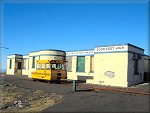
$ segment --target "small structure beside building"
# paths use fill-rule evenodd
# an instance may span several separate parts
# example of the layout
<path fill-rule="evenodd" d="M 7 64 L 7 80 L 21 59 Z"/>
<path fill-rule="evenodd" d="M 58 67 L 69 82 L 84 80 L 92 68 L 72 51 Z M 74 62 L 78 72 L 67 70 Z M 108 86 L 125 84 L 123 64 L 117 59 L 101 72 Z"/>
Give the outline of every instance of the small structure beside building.
<path fill-rule="evenodd" d="M 67 73 L 68 79 L 77 80 L 85 80 L 86 83 L 105 85 L 124 87 L 126 87 L 143 82 L 144 78 L 144 49 L 138 47 L 130 44 L 123 44 L 119 45 L 114 45 L 98 46 L 91 50 L 67 51 L 67 52 L 59 50 L 43 50 L 29 53 L 28 55 L 11 55 L 7 56 L 7 74 L 16 75 L 27 75 L 31 78 L 31 71 L 35 71 L 36 65 L 36 60 L 42 59 L 44 60 L 53 59 L 51 60 L 56 59 L 67 60 Z M 20 63 L 18 62 L 21 62 L 21 70 L 20 67 Z M 22 60 L 17 60 L 17 59 L 21 59 Z"/>
<path fill-rule="evenodd" d="M 22 73 L 22 62 L 23 56 L 19 54 L 15 54 L 7 56 L 7 72 L 6 73 L 10 75 L 21 75 Z"/>
<path fill-rule="evenodd" d="M 150 56 L 145 55 L 144 58 L 144 81 L 146 82 L 150 82 Z"/>

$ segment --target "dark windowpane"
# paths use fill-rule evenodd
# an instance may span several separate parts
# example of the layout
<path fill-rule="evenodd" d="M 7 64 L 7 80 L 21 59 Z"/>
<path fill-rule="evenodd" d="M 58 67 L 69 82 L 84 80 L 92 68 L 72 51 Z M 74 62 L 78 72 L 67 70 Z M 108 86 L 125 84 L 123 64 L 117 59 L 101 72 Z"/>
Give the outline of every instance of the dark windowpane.
<path fill-rule="evenodd" d="M 33 57 L 32 62 L 32 68 L 35 68 L 35 57 Z"/>
<path fill-rule="evenodd" d="M 10 70 L 12 67 L 12 59 L 10 59 L 9 68 Z"/>
<path fill-rule="evenodd" d="M 18 69 L 21 69 L 21 62 L 18 62 Z"/>

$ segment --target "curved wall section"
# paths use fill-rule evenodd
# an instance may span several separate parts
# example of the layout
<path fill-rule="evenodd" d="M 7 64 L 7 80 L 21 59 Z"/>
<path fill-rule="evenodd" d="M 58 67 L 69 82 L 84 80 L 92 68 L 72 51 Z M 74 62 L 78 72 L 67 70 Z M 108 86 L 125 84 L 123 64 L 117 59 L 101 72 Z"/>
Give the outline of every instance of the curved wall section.
<path fill-rule="evenodd" d="M 24 73 L 22 74 L 26 74 L 30 77 L 31 77 L 31 73 L 36 70 L 36 61 L 39 60 L 65 60 L 66 59 L 66 55 L 65 51 L 57 50 L 42 50 L 38 51 L 29 53 L 29 73 Z"/>

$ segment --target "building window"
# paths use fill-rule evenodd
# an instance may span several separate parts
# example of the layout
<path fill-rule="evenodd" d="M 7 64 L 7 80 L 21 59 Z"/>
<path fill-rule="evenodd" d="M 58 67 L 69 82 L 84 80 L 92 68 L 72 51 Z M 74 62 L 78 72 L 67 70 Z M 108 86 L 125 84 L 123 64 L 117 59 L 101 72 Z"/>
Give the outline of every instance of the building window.
<path fill-rule="evenodd" d="M 35 57 L 33 57 L 32 62 L 32 68 L 35 68 Z"/>
<path fill-rule="evenodd" d="M 80 72 L 85 72 L 85 56 L 78 56 L 77 59 L 77 69 L 76 67 L 77 70 L 75 71 Z"/>
<path fill-rule="evenodd" d="M 137 54 L 134 54 L 132 60 L 133 58 L 134 64 L 134 74 L 139 74 L 139 68 L 138 70 L 139 66 L 138 68 L 138 62 L 139 58 Z"/>
<path fill-rule="evenodd" d="M 139 74 L 138 67 L 138 60 L 134 60 L 134 74 Z"/>
<path fill-rule="evenodd" d="M 10 70 L 12 67 L 12 59 L 10 59 L 9 68 Z"/>
<path fill-rule="evenodd" d="M 23 69 L 26 69 L 26 59 L 23 59 Z"/>
<path fill-rule="evenodd" d="M 21 62 L 18 62 L 18 69 L 21 69 Z"/>
<path fill-rule="evenodd" d="M 66 68 L 68 72 L 71 72 L 72 70 L 72 57 L 68 56 L 66 58 L 67 62 L 66 63 Z"/>
<path fill-rule="evenodd" d="M 28 67 L 27 65 L 29 71 L 29 58 L 28 60 Z"/>
<path fill-rule="evenodd" d="M 90 59 L 90 72 L 94 72 L 94 56 L 91 56 Z"/>

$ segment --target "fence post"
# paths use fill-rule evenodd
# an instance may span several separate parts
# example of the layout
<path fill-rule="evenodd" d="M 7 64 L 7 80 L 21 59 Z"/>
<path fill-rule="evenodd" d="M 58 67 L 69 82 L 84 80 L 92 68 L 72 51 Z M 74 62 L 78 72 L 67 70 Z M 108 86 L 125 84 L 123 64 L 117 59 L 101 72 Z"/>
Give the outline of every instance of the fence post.
<path fill-rule="evenodd" d="M 73 92 L 76 92 L 76 80 L 73 80 Z"/>

